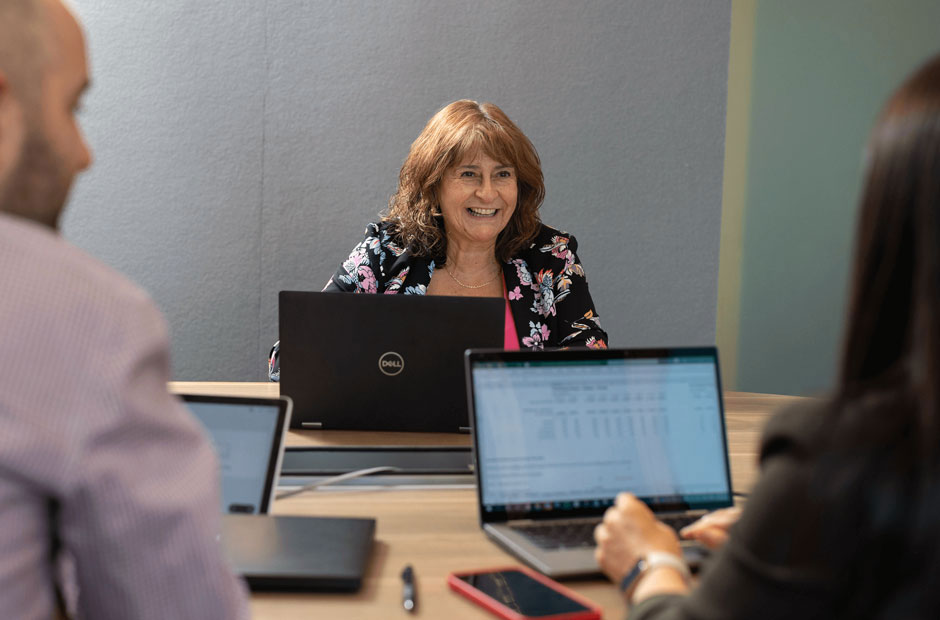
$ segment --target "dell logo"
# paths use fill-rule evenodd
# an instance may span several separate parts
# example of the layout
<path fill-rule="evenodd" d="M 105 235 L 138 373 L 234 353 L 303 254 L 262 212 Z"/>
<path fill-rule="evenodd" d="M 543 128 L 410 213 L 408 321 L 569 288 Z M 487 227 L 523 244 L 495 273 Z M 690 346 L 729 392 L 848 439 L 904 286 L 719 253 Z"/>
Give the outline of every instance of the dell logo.
<path fill-rule="evenodd" d="M 382 354 L 379 358 L 378 365 L 381 372 L 389 376 L 394 376 L 400 374 L 404 367 L 404 361 L 401 355 L 395 352 L 391 351 Z"/>

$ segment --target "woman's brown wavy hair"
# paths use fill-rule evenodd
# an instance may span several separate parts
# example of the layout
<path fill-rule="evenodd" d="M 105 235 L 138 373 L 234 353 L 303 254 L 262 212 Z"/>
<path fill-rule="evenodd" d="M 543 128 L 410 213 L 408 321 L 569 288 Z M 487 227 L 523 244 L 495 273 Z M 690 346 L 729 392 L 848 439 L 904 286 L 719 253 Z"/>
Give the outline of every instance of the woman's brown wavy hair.
<path fill-rule="evenodd" d="M 540 220 L 538 212 L 545 194 L 540 160 L 534 146 L 518 127 L 495 104 L 461 100 L 447 105 L 432 117 L 413 144 L 401 169 L 397 191 L 389 201 L 389 208 L 382 220 L 397 223 L 404 242 L 415 255 L 445 259 L 447 242 L 439 205 L 439 184 L 446 170 L 482 152 L 496 161 L 514 167 L 518 186 L 517 204 L 511 220 L 498 236 L 496 244 L 496 257 L 501 261 L 507 261 L 531 241 L 539 230 Z"/>

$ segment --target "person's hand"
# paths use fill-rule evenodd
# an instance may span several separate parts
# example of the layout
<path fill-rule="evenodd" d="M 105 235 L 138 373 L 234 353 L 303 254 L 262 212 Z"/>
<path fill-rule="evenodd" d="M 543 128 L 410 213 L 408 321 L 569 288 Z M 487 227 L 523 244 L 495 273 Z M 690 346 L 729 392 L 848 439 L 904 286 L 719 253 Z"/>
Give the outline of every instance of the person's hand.
<path fill-rule="evenodd" d="M 603 521 L 595 530 L 595 539 L 598 545 L 595 552 L 595 557 L 602 570 L 614 583 L 619 584 L 623 578 L 633 567 L 639 558 L 652 551 L 664 551 L 682 557 L 679 541 L 673 529 L 657 520 L 650 509 L 632 494 L 622 493 L 617 497 L 615 505 L 606 511 Z"/>
<path fill-rule="evenodd" d="M 727 541 L 729 528 L 739 519 L 741 512 L 740 507 L 731 507 L 718 510 L 707 514 L 698 520 L 682 529 L 679 534 L 684 538 L 697 541 L 709 548 L 714 550 L 721 546 Z"/>

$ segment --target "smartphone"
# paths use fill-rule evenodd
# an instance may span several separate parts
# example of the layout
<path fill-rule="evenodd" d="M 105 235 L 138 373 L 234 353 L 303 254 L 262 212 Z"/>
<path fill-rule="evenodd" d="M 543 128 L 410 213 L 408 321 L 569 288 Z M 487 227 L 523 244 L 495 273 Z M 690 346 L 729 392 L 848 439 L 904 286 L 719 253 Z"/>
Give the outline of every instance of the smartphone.
<path fill-rule="evenodd" d="M 453 573 L 448 576 L 448 584 L 453 590 L 485 608 L 497 616 L 506 620 L 601 620 L 601 609 L 589 601 L 553 580 L 525 567 L 511 567 L 496 569 Z"/>

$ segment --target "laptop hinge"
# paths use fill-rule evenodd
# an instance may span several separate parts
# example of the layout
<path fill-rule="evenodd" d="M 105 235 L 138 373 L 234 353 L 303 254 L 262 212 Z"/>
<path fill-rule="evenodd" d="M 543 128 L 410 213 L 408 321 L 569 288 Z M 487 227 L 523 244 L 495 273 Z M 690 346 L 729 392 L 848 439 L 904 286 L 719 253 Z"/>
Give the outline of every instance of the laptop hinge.
<path fill-rule="evenodd" d="M 301 426 L 305 428 L 317 429 L 321 429 L 323 425 L 321 422 L 303 422 L 302 421 Z"/>

